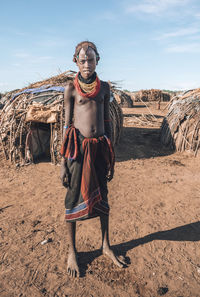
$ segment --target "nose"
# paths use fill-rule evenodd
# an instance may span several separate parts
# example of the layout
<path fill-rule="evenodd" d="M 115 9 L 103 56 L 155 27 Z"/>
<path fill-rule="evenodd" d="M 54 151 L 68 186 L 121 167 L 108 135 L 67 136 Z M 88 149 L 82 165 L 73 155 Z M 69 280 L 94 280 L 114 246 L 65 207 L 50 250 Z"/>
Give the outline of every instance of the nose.
<path fill-rule="evenodd" d="M 85 64 L 86 67 L 87 65 L 88 67 L 89 63 L 88 59 L 86 59 L 84 64 Z"/>

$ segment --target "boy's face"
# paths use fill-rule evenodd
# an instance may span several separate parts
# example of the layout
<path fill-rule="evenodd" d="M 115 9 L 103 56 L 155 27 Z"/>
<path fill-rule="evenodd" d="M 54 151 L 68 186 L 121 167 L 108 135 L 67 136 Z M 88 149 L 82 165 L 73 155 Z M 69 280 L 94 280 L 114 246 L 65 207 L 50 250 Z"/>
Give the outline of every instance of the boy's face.
<path fill-rule="evenodd" d="M 76 63 L 83 78 L 86 79 L 87 79 L 92 76 L 92 75 L 95 71 L 97 63 L 96 59 L 96 55 L 95 51 L 91 48 L 90 47 L 86 50 L 83 48 L 81 49 L 79 53 L 79 58 L 78 56 L 77 61 Z"/>

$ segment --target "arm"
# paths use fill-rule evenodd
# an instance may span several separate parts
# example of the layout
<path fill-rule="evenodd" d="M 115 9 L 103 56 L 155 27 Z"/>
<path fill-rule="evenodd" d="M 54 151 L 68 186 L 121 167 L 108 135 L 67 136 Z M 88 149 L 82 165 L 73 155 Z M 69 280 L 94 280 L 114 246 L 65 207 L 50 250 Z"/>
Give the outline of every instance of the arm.
<path fill-rule="evenodd" d="M 72 124 L 73 114 L 74 103 L 73 92 L 74 88 L 72 83 L 68 83 L 68 84 L 65 89 L 64 94 L 64 100 L 65 118 L 65 122 L 63 132 L 63 139 L 64 141 L 66 131 L 66 127 Z M 66 160 L 63 158 L 61 160 L 61 167 L 60 176 L 63 186 L 68 187 L 69 185 L 69 171 L 68 169 Z"/>
<path fill-rule="evenodd" d="M 104 104 L 104 121 L 105 133 L 107 137 L 111 140 L 112 135 L 111 130 L 111 122 L 109 109 L 110 95 L 110 87 L 108 83 L 105 83 L 106 95 L 105 93 Z"/>
<path fill-rule="evenodd" d="M 109 110 L 110 106 L 110 87 L 108 83 L 106 83 L 106 93 L 104 101 L 104 121 L 105 133 L 108 138 L 112 141 L 111 136 L 112 138 L 111 123 L 110 114 Z M 111 170 L 107 176 L 107 180 L 110 181 L 113 179 L 114 173 L 114 167 L 113 170 Z"/>
<path fill-rule="evenodd" d="M 74 105 L 74 98 L 73 93 L 74 89 L 73 84 L 72 82 L 69 82 L 65 88 L 64 95 L 64 100 L 65 118 L 65 122 L 64 127 L 66 127 L 72 124 L 73 115 Z M 67 128 L 64 128 L 63 133 L 63 138 L 64 140 L 66 129 Z"/>

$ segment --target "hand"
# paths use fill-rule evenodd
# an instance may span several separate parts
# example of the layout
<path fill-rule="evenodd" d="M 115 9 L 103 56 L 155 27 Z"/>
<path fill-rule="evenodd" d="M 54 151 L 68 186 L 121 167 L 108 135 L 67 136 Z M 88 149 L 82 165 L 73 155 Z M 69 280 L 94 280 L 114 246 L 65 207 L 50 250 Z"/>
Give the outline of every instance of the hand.
<path fill-rule="evenodd" d="M 67 188 L 69 187 L 69 173 L 67 168 L 65 164 L 63 162 L 61 165 L 60 178 L 63 186 Z"/>
<path fill-rule="evenodd" d="M 107 177 L 106 177 L 108 182 L 109 182 L 113 179 L 114 173 L 114 169 L 112 170 L 108 173 Z"/>

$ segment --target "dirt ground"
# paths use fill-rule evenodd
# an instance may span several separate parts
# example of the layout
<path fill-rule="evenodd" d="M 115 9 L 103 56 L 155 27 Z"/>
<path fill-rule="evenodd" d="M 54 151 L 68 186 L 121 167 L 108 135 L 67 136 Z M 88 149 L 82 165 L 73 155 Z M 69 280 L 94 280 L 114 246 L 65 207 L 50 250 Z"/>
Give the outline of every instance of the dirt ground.
<path fill-rule="evenodd" d="M 166 111 L 158 111 L 155 106 L 151 103 L 150 110 L 140 104 L 131 109 L 123 109 L 124 115 L 124 128 L 120 143 L 116 148 L 116 162 L 115 177 L 109 184 L 110 224 L 110 239 L 113 250 L 117 253 L 125 256 L 128 264 L 126 268 L 120 269 L 114 266 L 111 261 L 101 254 L 101 242 L 100 223 L 98 218 L 77 223 L 77 238 L 78 258 L 82 277 L 78 279 L 71 279 L 67 274 L 66 269 L 68 245 L 64 219 L 64 198 L 66 190 L 62 186 L 59 179 L 60 167 L 47 163 L 43 163 L 17 168 L 2 159 L 0 161 L 0 178 L 1 182 L 0 201 L 0 297 L 37 297 L 41 296 L 78 297 L 119 297 L 149 297 L 153 296 L 194 297 L 200 297 L 200 224 L 199 220 L 200 210 L 200 160 L 188 154 L 175 153 L 162 146 L 159 141 L 159 126 Z M 142 124 L 140 113 L 149 114 L 151 110 L 158 122 Z M 45 245 L 40 243 L 45 240 L 49 240 Z"/>

